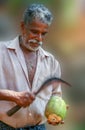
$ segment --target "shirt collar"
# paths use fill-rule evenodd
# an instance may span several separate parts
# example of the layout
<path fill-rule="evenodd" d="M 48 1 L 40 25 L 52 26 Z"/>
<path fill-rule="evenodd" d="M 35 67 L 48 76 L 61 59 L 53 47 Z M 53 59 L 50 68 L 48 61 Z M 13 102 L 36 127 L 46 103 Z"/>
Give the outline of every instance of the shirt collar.
<path fill-rule="evenodd" d="M 12 40 L 7 44 L 6 45 L 8 49 L 10 49 L 17 50 L 15 49 L 19 48 L 19 37 L 17 36 L 16 38 Z"/>
<path fill-rule="evenodd" d="M 8 49 L 16 50 L 20 48 L 19 45 L 19 36 L 18 36 L 13 40 L 12 40 L 6 45 Z M 40 47 L 38 52 L 41 56 L 42 58 L 50 56 L 50 53 L 49 53 Z"/>
<path fill-rule="evenodd" d="M 50 53 L 49 53 L 40 47 L 39 50 L 39 54 L 43 57 L 41 58 L 48 57 L 50 56 Z"/>

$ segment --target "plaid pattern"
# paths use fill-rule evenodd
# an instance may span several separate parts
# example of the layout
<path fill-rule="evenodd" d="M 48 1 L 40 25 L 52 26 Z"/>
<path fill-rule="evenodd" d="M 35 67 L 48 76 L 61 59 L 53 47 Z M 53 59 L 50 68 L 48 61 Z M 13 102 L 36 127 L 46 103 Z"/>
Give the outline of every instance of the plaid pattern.
<path fill-rule="evenodd" d="M 22 128 L 14 128 L 0 121 L 0 130 L 46 130 L 46 129 L 44 124 L 40 125 L 33 126 L 29 126 Z"/>

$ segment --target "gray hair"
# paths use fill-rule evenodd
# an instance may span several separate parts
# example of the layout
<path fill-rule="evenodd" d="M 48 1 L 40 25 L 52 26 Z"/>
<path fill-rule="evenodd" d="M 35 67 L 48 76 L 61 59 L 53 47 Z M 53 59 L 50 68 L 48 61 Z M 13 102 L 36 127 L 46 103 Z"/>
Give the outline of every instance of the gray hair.
<path fill-rule="evenodd" d="M 26 9 L 23 16 L 23 20 L 25 24 L 31 23 L 33 21 L 37 19 L 42 22 L 48 24 L 46 25 L 50 25 L 52 22 L 53 17 L 50 11 L 42 4 L 32 4 L 27 8 Z"/>

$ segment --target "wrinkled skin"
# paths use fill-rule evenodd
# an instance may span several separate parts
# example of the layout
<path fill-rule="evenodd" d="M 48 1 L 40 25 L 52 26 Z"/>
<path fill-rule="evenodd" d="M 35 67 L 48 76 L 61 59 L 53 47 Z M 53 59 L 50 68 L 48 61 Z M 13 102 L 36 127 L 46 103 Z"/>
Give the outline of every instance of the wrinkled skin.
<path fill-rule="evenodd" d="M 28 25 L 25 25 L 24 22 L 21 22 L 21 29 L 22 35 L 21 33 L 22 39 L 23 43 L 22 41 L 22 46 L 28 50 L 29 51 L 34 51 L 34 52 L 38 50 L 41 45 L 42 45 L 45 38 L 45 36 L 48 32 L 49 26 L 47 24 L 40 22 L 42 21 L 36 20 L 32 22 L 29 24 L 28 22 Z"/>
<path fill-rule="evenodd" d="M 15 96 L 16 98 L 15 102 L 16 100 L 16 104 L 17 104 L 22 107 L 26 107 L 30 105 L 35 99 L 35 98 L 34 94 L 32 94 L 28 92 L 24 91 L 25 92 L 16 92 Z"/>
<path fill-rule="evenodd" d="M 26 91 L 21 92 L 17 92 L 12 90 L 6 90 L 0 89 L 0 100 L 3 100 L 15 102 L 16 104 L 22 107 L 25 107 L 30 105 L 35 99 L 35 95 L 32 93 L 30 93 Z"/>

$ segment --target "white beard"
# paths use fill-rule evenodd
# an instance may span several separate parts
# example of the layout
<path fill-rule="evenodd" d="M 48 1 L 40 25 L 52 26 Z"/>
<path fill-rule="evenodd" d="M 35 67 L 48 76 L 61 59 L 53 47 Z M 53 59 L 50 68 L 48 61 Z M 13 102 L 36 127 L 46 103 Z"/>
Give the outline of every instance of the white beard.
<path fill-rule="evenodd" d="M 34 39 L 31 39 L 27 42 L 34 44 L 32 43 L 36 43 L 40 46 L 36 47 L 34 47 L 34 48 L 29 45 L 31 44 L 29 44 L 26 46 L 24 47 L 26 47 L 31 51 L 37 51 L 39 48 L 43 43 L 42 41 L 40 42 L 38 42 L 38 41 Z"/>
<path fill-rule="evenodd" d="M 24 43 L 24 39 L 22 39 L 23 43 L 22 43 L 24 47 L 31 51 L 35 51 L 34 52 L 38 50 L 39 48 L 43 43 L 42 41 L 38 42 L 36 39 L 32 39 L 28 40 L 28 44 L 26 44 Z M 38 47 L 33 47 L 29 44 L 34 44 L 32 43 L 37 43 L 38 45 Z"/>
<path fill-rule="evenodd" d="M 35 51 L 34 52 L 38 50 L 40 46 L 39 46 L 35 48 L 31 47 L 30 45 L 26 46 L 24 44 L 25 47 L 31 51 Z"/>

